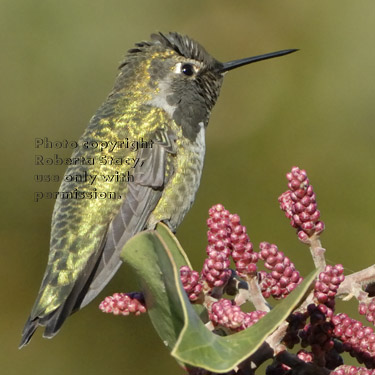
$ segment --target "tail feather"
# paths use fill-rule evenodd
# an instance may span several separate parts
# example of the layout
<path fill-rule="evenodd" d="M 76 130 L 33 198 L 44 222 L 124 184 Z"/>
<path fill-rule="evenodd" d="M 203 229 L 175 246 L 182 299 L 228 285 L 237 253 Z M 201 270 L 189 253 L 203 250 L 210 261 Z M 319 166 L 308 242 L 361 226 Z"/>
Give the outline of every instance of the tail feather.
<path fill-rule="evenodd" d="M 43 317 L 37 317 L 33 319 L 29 317 L 25 325 L 24 329 L 22 333 L 22 338 L 19 347 L 19 349 L 28 344 L 33 335 L 38 327 L 40 326 L 45 328 L 43 335 L 44 338 L 52 338 L 57 334 L 65 320 L 70 315 L 74 312 L 75 301 L 71 298 L 68 298 L 66 302 L 57 309 L 47 315 Z"/>
<path fill-rule="evenodd" d="M 39 325 L 39 318 L 32 320 L 29 318 L 26 323 L 22 333 L 22 337 L 19 347 L 20 350 L 23 346 L 27 345 Z"/>
<path fill-rule="evenodd" d="M 57 309 L 44 316 L 29 317 L 23 330 L 21 342 L 19 348 L 27 345 L 35 331 L 40 326 L 45 327 L 43 338 L 52 338 L 57 334 L 67 317 L 79 309 L 83 299 L 93 279 L 96 270 L 100 262 L 102 252 L 106 242 L 104 240 L 101 247 L 102 248 L 98 255 L 94 254 L 91 258 L 86 266 L 86 272 L 83 272 L 74 285 L 69 295 L 66 299 Z"/>
<path fill-rule="evenodd" d="M 44 338 L 53 338 L 59 331 L 61 327 L 64 322 L 73 312 L 74 305 L 72 305 L 75 301 L 68 297 L 68 300 L 51 314 L 45 324 L 45 329 L 43 335 Z"/>

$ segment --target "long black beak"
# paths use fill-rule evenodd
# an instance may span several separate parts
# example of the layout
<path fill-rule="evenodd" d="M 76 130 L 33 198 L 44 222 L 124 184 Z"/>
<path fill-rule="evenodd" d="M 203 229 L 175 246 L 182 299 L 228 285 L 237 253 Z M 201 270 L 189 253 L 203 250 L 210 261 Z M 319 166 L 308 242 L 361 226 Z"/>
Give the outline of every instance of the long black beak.
<path fill-rule="evenodd" d="M 298 49 L 290 49 L 286 50 L 283 50 L 275 52 L 265 54 L 252 57 L 245 58 L 237 60 L 230 61 L 222 64 L 222 66 L 219 70 L 220 73 L 223 73 L 241 66 L 268 59 L 285 55 L 298 51 Z"/>

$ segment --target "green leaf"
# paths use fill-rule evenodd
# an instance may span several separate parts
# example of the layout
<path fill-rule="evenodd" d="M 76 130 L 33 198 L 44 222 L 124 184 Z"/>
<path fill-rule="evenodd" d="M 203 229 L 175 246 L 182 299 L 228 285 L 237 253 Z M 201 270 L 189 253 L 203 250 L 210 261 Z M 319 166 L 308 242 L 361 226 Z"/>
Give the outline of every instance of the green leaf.
<path fill-rule="evenodd" d="M 223 337 L 213 334 L 204 324 L 191 304 L 182 286 L 179 276 L 179 267 L 185 264 L 189 264 L 185 254 L 175 237 L 165 225 L 158 225 L 156 231 L 143 232 L 135 236 L 125 245 L 121 255 L 122 259 L 130 265 L 138 275 L 145 298 L 150 318 L 155 328 L 162 340 L 172 352 L 171 354 L 179 361 L 195 367 L 200 367 L 218 373 L 227 372 L 231 370 L 257 350 L 268 336 L 282 323 L 304 298 L 316 277 L 317 271 L 312 272 L 296 290 L 253 326 L 241 332 L 229 336 Z"/>
<path fill-rule="evenodd" d="M 159 234 L 161 238 L 164 242 L 167 248 L 170 252 L 174 262 L 178 269 L 178 271 L 181 266 L 188 265 L 191 269 L 192 267 L 188 258 L 181 245 L 174 234 L 170 230 L 166 224 L 162 223 L 158 223 L 156 229 L 157 233 Z"/>
<path fill-rule="evenodd" d="M 255 324 L 247 329 L 238 333 L 228 336 L 223 337 L 213 334 L 201 323 L 197 317 L 193 315 L 188 305 L 184 305 L 186 321 L 176 346 L 172 352 L 173 356 L 180 361 L 196 367 L 200 367 L 213 372 L 222 373 L 230 371 L 256 351 L 270 334 L 279 327 L 279 326 L 301 302 L 309 291 L 316 277 L 318 271 L 313 271 L 289 296 Z"/>
<path fill-rule="evenodd" d="M 164 223 L 158 223 L 156 229 L 157 232 L 165 243 L 170 254 L 173 259 L 172 261 L 176 266 L 178 274 L 178 278 L 175 282 L 180 283 L 179 271 L 182 266 L 186 265 L 193 269 L 188 258 L 181 245 L 176 237 Z M 208 316 L 207 311 L 203 305 L 199 304 L 192 304 L 193 307 L 198 316 L 206 322 L 208 321 Z M 185 295 L 185 292 L 182 293 Z"/>
<path fill-rule="evenodd" d="M 121 253 L 122 260 L 130 265 L 138 276 L 141 289 L 144 295 L 149 316 L 155 328 L 165 345 L 172 350 L 184 325 L 184 315 L 181 309 L 181 298 L 177 293 L 182 293 L 175 283 L 179 283 L 179 276 L 174 258 L 179 265 L 186 264 L 185 254 L 181 252 L 181 248 L 167 228 L 163 224 L 162 228 L 158 225 L 161 234 L 155 231 L 147 231 L 139 233 L 126 243 Z M 169 237 L 165 242 L 162 238 Z M 169 250 L 169 246 L 172 249 L 173 253 Z M 170 243 L 168 247 L 166 242 Z"/>

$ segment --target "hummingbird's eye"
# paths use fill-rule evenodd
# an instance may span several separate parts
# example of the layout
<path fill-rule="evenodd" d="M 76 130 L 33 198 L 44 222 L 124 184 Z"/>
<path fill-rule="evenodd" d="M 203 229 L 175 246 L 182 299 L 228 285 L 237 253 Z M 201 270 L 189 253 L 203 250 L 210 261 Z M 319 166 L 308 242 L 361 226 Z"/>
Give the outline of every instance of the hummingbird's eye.
<path fill-rule="evenodd" d="M 183 64 L 181 68 L 181 72 L 187 76 L 191 76 L 194 75 L 195 71 L 193 66 L 190 64 Z"/>

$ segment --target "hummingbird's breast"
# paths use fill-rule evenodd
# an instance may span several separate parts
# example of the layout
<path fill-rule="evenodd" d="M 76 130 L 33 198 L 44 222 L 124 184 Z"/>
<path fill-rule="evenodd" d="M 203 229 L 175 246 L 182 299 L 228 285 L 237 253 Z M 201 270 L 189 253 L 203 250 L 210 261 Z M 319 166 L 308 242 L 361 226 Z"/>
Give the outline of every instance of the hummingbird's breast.
<path fill-rule="evenodd" d="M 163 191 L 162 197 L 148 220 L 148 227 L 153 228 L 157 222 L 162 221 L 167 222 L 172 230 L 175 231 L 194 202 L 195 196 L 199 186 L 204 163 L 205 149 L 205 130 L 204 123 L 201 121 L 199 131 L 194 141 L 185 137 L 181 134 L 176 141 L 177 149 L 176 154 L 169 154 L 167 164 L 171 163 L 173 171 L 171 176 Z"/>

